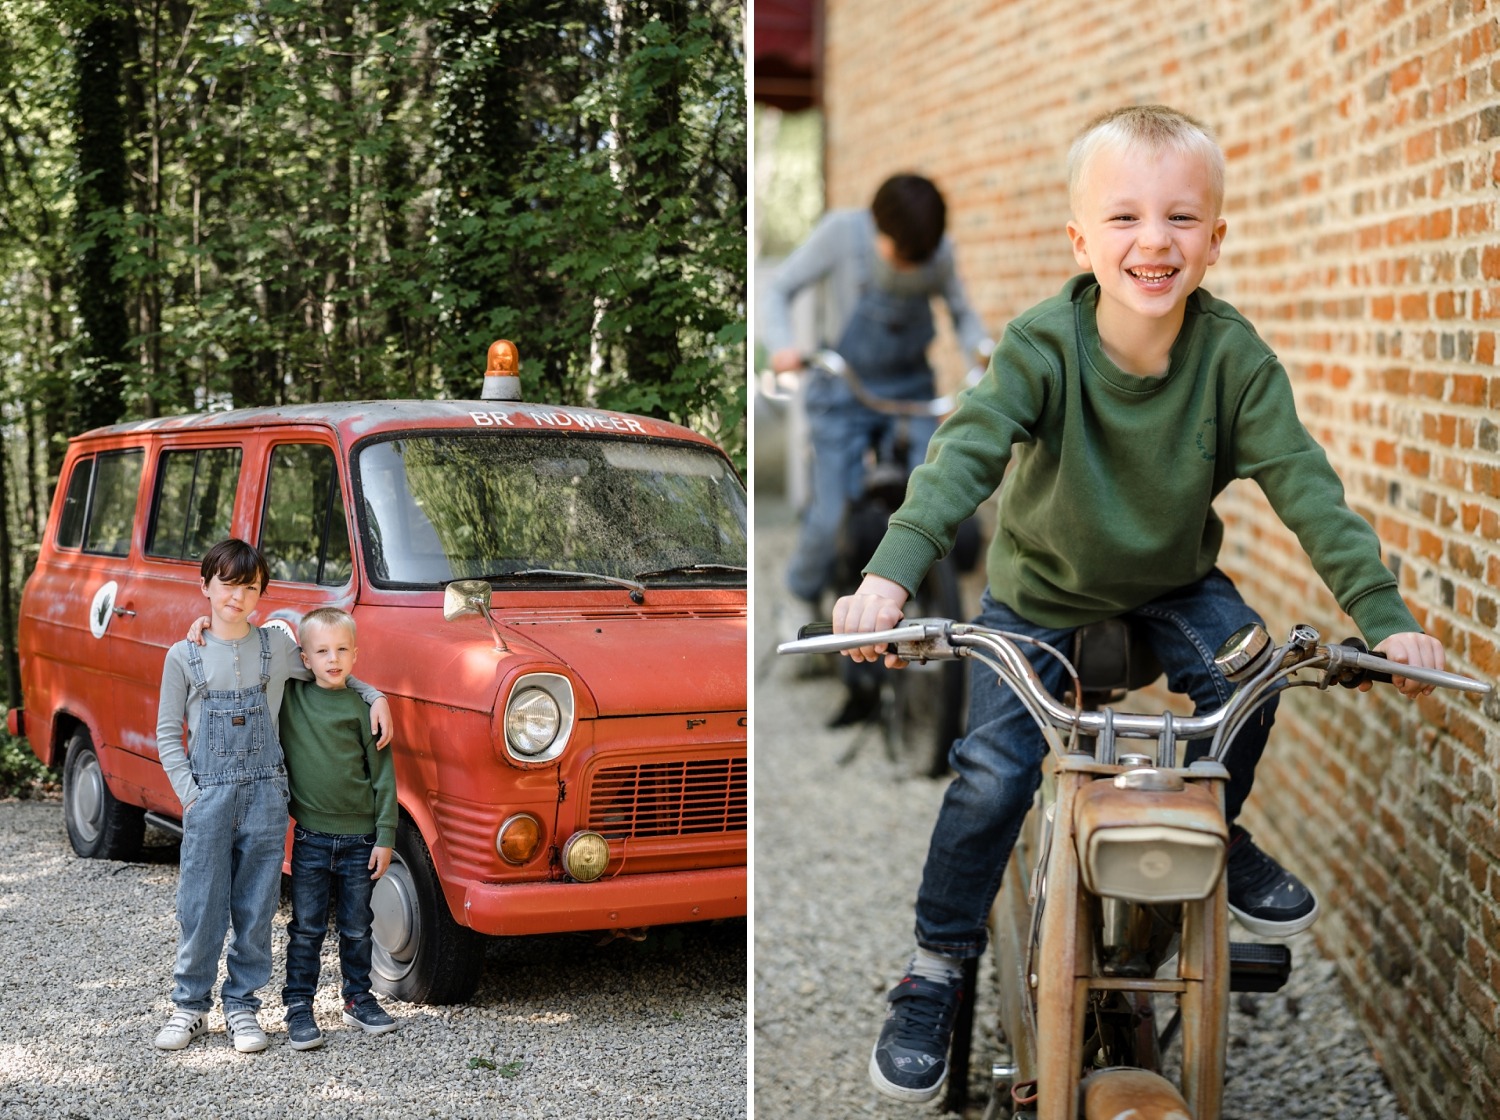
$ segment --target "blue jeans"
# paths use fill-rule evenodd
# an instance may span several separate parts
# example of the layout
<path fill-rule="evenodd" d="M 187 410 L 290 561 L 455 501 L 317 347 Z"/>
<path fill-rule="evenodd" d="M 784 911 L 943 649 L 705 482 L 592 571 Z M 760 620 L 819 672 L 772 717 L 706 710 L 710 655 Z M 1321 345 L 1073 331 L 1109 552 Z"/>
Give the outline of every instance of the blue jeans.
<path fill-rule="evenodd" d="M 330 899 L 334 900 L 342 980 L 342 996 L 345 1002 L 369 993 L 373 942 L 371 935 L 373 882 L 369 865 L 374 845 L 375 835 L 335 835 L 308 830 L 299 825 L 294 830 L 291 885 L 292 911 L 286 957 L 286 983 L 281 997 L 287 1007 L 297 1003 L 311 1004 L 318 985 L 321 951 L 327 930 Z"/>
<path fill-rule="evenodd" d="M 810 500 L 803 516 L 796 545 L 786 571 L 787 587 L 796 596 L 816 603 L 832 579 L 846 506 L 864 492 L 864 455 L 878 440 L 890 447 L 898 422 L 908 425 L 908 472 L 922 463 L 937 423 L 936 417 L 896 417 L 878 413 L 860 404 L 842 381 L 819 374 L 809 383 L 805 400 L 813 447 Z"/>
<path fill-rule="evenodd" d="M 968 734 L 954 744 L 949 758 L 956 775 L 946 792 L 932 836 L 916 906 L 916 938 L 921 947 L 956 958 L 981 955 L 987 942 L 986 919 L 999 888 L 1001 876 L 1039 784 L 1046 746 L 1031 716 L 992 672 L 975 662 L 972 669 Z M 1221 642 L 1245 623 L 1260 621 L 1225 575 L 1215 569 L 1201 581 L 1163 596 L 1123 615 L 1143 630 L 1165 672 L 1169 689 L 1190 696 L 1197 712 L 1211 711 L 1226 702 L 1234 689 L 1213 664 L 1212 657 Z M 1231 776 L 1226 789 L 1226 813 L 1232 823 L 1244 804 L 1273 722 L 1275 699 L 1260 708 L 1240 733 L 1225 760 Z M 979 624 L 1030 635 L 1067 653 L 1073 629 L 1050 629 L 1026 621 L 985 592 Z M 1021 646 L 1046 687 L 1056 696 L 1063 690 L 1063 672 L 1055 660 L 1033 647 Z M 1185 755 L 1188 762 L 1207 753 L 1207 741 L 1190 743 Z"/>
<path fill-rule="evenodd" d="M 231 921 L 234 932 L 227 953 L 227 976 L 221 993 L 224 1010 L 260 1008 L 256 991 L 270 980 L 272 957 L 272 921 L 276 910 L 288 817 L 285 777 L 206 785 L 184 814 L 177 907 L 180 932 L 174 970 L 173 1004 L 199 1012 L 210 1010 L 220 954 Z"/>

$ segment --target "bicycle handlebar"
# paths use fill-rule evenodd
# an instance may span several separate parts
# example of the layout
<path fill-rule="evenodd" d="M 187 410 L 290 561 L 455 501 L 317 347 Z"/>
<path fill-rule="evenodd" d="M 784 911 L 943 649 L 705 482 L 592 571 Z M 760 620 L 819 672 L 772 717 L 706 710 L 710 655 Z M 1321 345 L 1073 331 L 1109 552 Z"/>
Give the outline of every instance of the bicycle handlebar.
<path fill-rule="evenodd" d="M 825 349 L 804 357 L 804 370 L 819 371 L 845 382 L 858 402 L 873 411 L 889 415 L 942 417 L 953 411 L 957 404 L 956 394 L 947 394 L 926 400 L 904 400 L 884 397 L 870 389 L 843 357 L 833 350 Z M 758 375 L 757 391 L 768 400 L 789 401 L 795 393 L 795 382 L 789 386 L 782 379 L 783 375 L 770 370 L 762 370 Z M 976 365 L 965 375 L 964 386 L 972 385 L 984 371 Z"/>
<path fill-rule="evenodd" d="M 834 634 L 826 622 L 803 628 L 798 639 L 778 645 L 778 654 L 837 652 L 864 646 L 886 646 L 888 651 L 909 662 L 969 657 L 984 661 L 1019 696 L 1041 723 L 1084 734 L 1108 733 L 1133 738 L 1156 738 L 1167 732 L 1181 739 L 1208 738 L 1264 702 L 1298 670 L 1323 669 L 1322 680 L 1293 682 L 1326 688 L 1331 682 L 1353 686 L 1368 675 L 1387 681 L 1393 676 L 1482 695 L 1491 693 L 1492 685 L 1448 672 L 1404 665 L 1348 644 L 1317 645 L 1317 632 L 1306 626 L 1295 627 L 1291 641 L 1269 652 L 1269 661 L 1220 708 L 1204 715 L 1184 718 L 1068 708 L 1049 694 L 1016 643 L 1033 643 L 1026 636 L 947 619 L 927 618 L 907 620 L 895 627 L 877 632 Z M 1076 682 L 1076 672 L 1062 655 L 1046 646 L 1065 666 Z M 1229 745 L 1226 739 L 1213 755 L 1219 758 Z"/>

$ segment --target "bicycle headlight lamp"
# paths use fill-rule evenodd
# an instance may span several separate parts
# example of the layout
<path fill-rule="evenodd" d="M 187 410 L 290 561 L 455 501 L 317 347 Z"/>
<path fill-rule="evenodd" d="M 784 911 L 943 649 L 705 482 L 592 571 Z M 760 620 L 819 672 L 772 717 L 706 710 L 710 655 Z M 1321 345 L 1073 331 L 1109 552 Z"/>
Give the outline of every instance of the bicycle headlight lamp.
<path fill-rule="evenodd" d="M 1184 902 L 1205 899 L 1217 889 L 1226 861 L 1228 833 L 1218 798 L 1204 785 L 1183 783 L 1179 777 L 1152 770 L 1136 770 L 1115 779 L 1091 782 L 1080 792 L 1075 819 L 1080 869 L 1085 887 L 1095 895 L 1142 902 Z"/>
<path fill-rule="evenodd" d="M 538 673 L 522 677 L 512 689 L 503 713 L 503 737 L 507 753 L 516 760 L 528 763 L 548 762 L 559 756 L 566 746 L 574 724 L 574 700 L 571 684 L 565 676 L 548 673 Z"/>

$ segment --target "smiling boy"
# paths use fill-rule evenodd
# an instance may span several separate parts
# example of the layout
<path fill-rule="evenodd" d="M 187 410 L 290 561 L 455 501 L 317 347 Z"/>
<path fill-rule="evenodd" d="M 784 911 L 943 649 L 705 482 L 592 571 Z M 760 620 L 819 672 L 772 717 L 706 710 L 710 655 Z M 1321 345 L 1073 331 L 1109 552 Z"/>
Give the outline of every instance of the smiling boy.
<path fill-rule="evenodd" d="M 1173 691 L 1188 694 L 1199 711 L 1220 707 L 1232 692 L 1210 656 L 1227 635 L 1258 618 L 1215 564 L 1225 530 L 1211 503 L 1235 479 L 1254 479 L 1369 643 L 1398 663 L 1442 668 L 1443 648 L 1420 630 L 1383 563 L 1374 530 L 1345 505 L 1342 486 L 1322 450 L 1298 421 L 1290 383 L 1277 357 L 1236 310 L 1199 288 L 1222 249 L 1224 156 L 1204 125 L 1162 105 L 1120 109 L 1092 121 L 1069 151 L 1069 236 L 1082 275 L 1010 324 L 985 377 L 938 431 L 856 593 L 838 600 L 832 621 L 839 633 L 891 627 L 932 563 L 951 547 L 957 526 L 1004 481 L 979 622 L 1064 648 L 1078 626 L 1124 616 L 1150 640 Z M 986 917 L 1037 783 L 1046 747 L 1026 710 L 992 676 L 974 673 L 968 732 L 950 752 L 954 773 L 934 828 L 916 907 L 916 952 L 896 989 L 868 1069 L 879 1091 L 910 1103 L 930 1100 L 942 1089 L 964 958 L 979 956 L 986 942 Z M 1272 703 L 1240 734 L 1227 760 L 1226 812 L 1231 825 L 1227 894 L 1238 921 L 1259 935 L 1290 936 L 1316 920 L 1314 896 L 1233 823 L 1247 797 L 1275 715 Z M 1060 665 L 1038 652 L 1032 662 L 1050 691 L 1062 690 Z M 896 659 L 871 645 L 851 652 L 855 660 Z M 1401 692 L 1413 697 L 1431 689 L 1398 677 Z"/>

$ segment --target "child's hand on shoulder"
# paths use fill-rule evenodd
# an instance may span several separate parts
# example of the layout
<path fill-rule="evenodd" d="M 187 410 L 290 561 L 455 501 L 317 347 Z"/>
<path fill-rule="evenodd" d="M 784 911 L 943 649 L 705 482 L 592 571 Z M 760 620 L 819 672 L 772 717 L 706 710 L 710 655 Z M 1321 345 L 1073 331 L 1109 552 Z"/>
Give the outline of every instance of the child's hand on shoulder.
<path fill-rule="evenodd" d="M 890 580 L 874 575 L 866 575 L 854 594 L 839 598 L 834 607 L 832 620 L 834 632 L 839 634 L 877 631 L 892 628 L 901 621 L 908 594 L 904 587 Z M 884 644 L 859 647 L 845 652 L 855 662 L 873 662 L 884 656 L 887 668 L 902 668 L 908 663 L 887 651 Z"/>
<path fill-rule="evenodd" d="M 367 867 L 372 871 L 371 880 L 379 880 L 386 872 L 391 862 L 393 849 L 389 847 L 376 846 L 372 849 L 372 853 Z"/>
<path fill-rule="evenodd" d="M 1443 670 L 1445 662 L 1444 650 L 1440 642 L 1430 635 L 1420 632 L 1407 632 L 1391 635 L 1375 646 L 1374 651 L 1392 661 L 1415 667 Z M 1431 693 L 1435 687 L 1393 674 L 1393 683 L 1403 695 L 1414 698 Z M 1368 690 L 1371 685 L 1367 682 L 1360 686 L 1361 691 Z"/>
<path fill-rule="evenodd" d="M 384 748 L 392 741 L 394 727 L 391 712 L 387 699 L 383 696 L 370 706 L 370 731 L 376 742 L 377 748 Z"/>
<path fill-rule="evenodd" d="M 190 624 L 186 636 L 188 641 L 201 646 L 207 644 L 202 634 L 211 625 L 211 618 L 205 615 L 197 618 Z"/>

